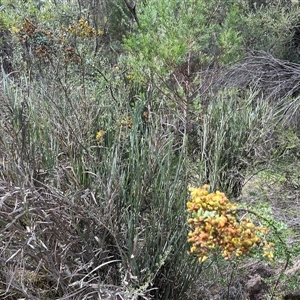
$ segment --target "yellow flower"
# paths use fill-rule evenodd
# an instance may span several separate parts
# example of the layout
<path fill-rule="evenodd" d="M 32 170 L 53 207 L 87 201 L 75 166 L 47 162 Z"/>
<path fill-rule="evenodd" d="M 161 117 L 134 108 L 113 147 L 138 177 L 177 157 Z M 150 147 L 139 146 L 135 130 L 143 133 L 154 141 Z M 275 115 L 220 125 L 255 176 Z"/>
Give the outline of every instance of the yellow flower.
<path fill-rule="evenodd" d="M 220 216 L 222 217 L 219 217 L 215 219 L 215 223 L 217 223 L 219 228 L 223 228 L 227 222 L 227 218 L 224 216 Z"/>
<path fill-rule="evenodd" d="M 192 253 L 196 251 L 198 249 L 194 246 L 192 246 L 190 250 L 191 252 Z"/>
<path fill-rule="evenodd" d="M 100 142 L 101 138 L 104 136 L 105 132 L 106 131 L 100 130 L 99 130 L 96 135 L 96 141 L 99 142 Z"/>
<path fill-rule="evenodd" d="M 266 257 L 271 261 L 274 259 L 274 253 L 271 251 L 265 251 L 263 256 Z"/>
<path fill-rule="evenodd" d="M 246 222 L 246 227 L 250 229 L 254 229 L 255 227 L 255 225 L 253 223 L 249 222 L 247 224 Z"/>
<path fill-rule="evenodd" d="M 207 256 L 203 256 L 202 258 L 202 262 L 206 261 L 208 257 Z"/>
<path fill-rule="evenodd" d="M 133 128 L 131 127 L 133 127 L 133 123 L 132 118 L 131 116 L 125 116 L 121 121 L 121 127 Z"/>
<path fill-rule="evenodd" d="M 134 74 L 132 73 L 130 73 L 126 75 L 126 78 L 129 80 L 133 80 L 134 78 Z"/>
<path fill-rule="evenodd" d="M 12 33 L 17 34 L 20 32 L 20 29 L 14 26 L 13 25 L 10 29 Z"/>

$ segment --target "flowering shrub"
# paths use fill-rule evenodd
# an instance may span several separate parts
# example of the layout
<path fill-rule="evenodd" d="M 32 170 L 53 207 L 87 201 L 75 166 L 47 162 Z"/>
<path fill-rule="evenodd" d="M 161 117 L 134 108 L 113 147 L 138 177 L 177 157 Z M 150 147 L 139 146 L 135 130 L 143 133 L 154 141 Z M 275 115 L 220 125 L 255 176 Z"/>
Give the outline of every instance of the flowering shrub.
<path fill-rule="evenodd" d="M 96 30 L 88 24 L 87 20 L 86 20 L 82 18 L 79 21 L 74 23 L 67 28 L 67 32 L 68 32 L 75 35 L 80 36 L 84 38 L 90 38 L 95 37 L 98 33 L 98 35 L 102 35 L 104 31 L 100 30 L 99 29 L 97 33 Z M 65 29 L 64 26 L 63 29 Z"/>
<path fill-rule="evenodd" d="M 54 40 L 53 33 L 49 30 L 45 30 L 40 28 L 38 24 L 34 24 L 33 22 L 26 18 L 20 28 L 13 27 L 11 31 L 19 37 L 19 42 L 27 48 L 30 46 L 33 51 L 38 57 L 43 57 L 46 61 L 50 59 L 51 55 L 53 55 L 53 48 Z"/>
<path fill-rule="evenodd" d="M 272 252 L 273 243 L 268 243 L 263 237 L 269 230 L 264 227 L 256 227 L 249 218 L 243 217 L 239 219 L 237 215 L 237 205 L 230 202 L 224 194 L 218 191 L 214 193 L 209 193 L 209 186 L 205 185 L 201 188 L 190 188 L 191 196 L 190 201 L 187 202 L 187 209 L 191 216 L 188 220 L 188 224 L 192 230 L 188 235 L 188 242 L 192 243 L 190 251 L 198 256 L 200 262 L 204 262 L 210 253 L 221 254 L 226 259 L 230 259 L 244 255 L 249 253 L 254 247 L 263 245 L 264 256 L 271 260 L 273 259 L 273 250 Z"/>
<path fill-rule="evenodd" d="M 19 27 L 11 26 L 10 30 L 12 34 L 18 37 L 18 39 L 24 50 L 28 52 L 30 58 L 33 52 L 38 58 L 42 58 L 46 62 L 52 61 L 55 58 L 62 58 L 66 64 L 73 63 L 77 64 L 82 63 L 82 60 L 80 50 L 81 49 L 78 45 L 78 41 L 73 40 L 78 37 L 82 38 L 82 42 L 87 39 L 91 40 L 105 33 L 101 30 L 97 30 L 89 25 L 88 21 L 82 18 L 72 24 L 67 28 L 63 25 L 57 30 L 46 28 L 45 24 L 37 21 L 38 20 L 33 21 L 26 17 L 24 21 Z"/>

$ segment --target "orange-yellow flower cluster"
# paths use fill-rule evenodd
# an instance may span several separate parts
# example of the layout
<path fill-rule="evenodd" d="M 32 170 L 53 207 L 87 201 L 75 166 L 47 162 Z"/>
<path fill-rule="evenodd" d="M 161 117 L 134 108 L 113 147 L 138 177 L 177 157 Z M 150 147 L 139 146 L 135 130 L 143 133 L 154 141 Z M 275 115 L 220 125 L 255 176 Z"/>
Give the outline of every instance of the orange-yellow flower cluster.
<path fill-rule="evenodd" d="M 103 34 L 103 31 L 100 30 L 99 29 L 97 33 L 96 30 L 88 24 L 88 23 L 85 19 L 81 18 L 78 22 L 74 23 L 68 27 L 67 31 L 78 36 L 80 36 L 84 38 L 89 38 L 94 37 L 98 34 L 99 35 Z"/>
<path fill-rule="evenodd" d="M 204 262 L 210 253 L 221 254 L 226 259 L 230 259 L 233 257 L 238 257 L 250 253 L 251 249 L 263 243 L 261 235 L 268 232 L 268 229 L 264 227 L 258 227 L 253 224 L 250 219 L 244 218 L 238 219 L 236 215 L 237 205 L 230 202 L 224 194 L 218 191 L 214 193 L 209 193 L 209 186 L 205 185 L 201 188 L 189 188 L 191 194 L 190 201 L 187 202 L 187 209 L 191 216 L 188 220 L 188 224 L 192 230 L 188 235 L 188 242 L 192 243 L 190 251 L 198 256 L 200 262 Z M 273 260 L 273 253 L 271 249 L 274 244 L 265 242 L 264 245 L 265 256 Z"/>

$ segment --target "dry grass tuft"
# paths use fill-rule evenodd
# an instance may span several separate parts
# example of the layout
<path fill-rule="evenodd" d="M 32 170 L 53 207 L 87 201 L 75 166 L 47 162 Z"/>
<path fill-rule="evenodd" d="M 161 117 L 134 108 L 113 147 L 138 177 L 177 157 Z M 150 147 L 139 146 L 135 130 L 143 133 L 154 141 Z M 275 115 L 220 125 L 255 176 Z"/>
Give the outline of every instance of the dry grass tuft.
<path fill-rule="evenodd" d="M 38 187 L 30 186 L 26 188 L 11 186 L 2 181 L 1 188 L 0 216 L 1 228 L 1 267 L 0 274 L 3 288 L 2 295 L 6 292 L 10 295 L 25 295 L 32 299 L 44 299 L 65 296 L 61 299 L 67 299 L 76 295 L 76 299 L 91 299 L 92 295 L 106 295 L 103 299 L 108 299 L 108 295 L 120 293 L 120 288 L 115 286 L 120 283 L 120 276 L 118 268 L 119 257 L 118 248 L 115 243 L 115 238 L 96 212 L 88 208 L 94 196 L 86 191 L 84 195 L 75 194 L 66 196 L 58 192 L 50 191 L 45 187 Z"/>

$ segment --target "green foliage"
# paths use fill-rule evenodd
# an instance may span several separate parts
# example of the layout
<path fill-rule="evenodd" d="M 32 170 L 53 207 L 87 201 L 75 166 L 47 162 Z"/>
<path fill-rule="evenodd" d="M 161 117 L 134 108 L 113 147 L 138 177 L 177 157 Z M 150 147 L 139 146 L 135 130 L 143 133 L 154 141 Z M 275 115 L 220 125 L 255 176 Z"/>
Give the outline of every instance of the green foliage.
<path fill-rule="evenodd" d="M 268 1 L 266 5 L 260 7 L 246 15 L 244 21 L 243 35 L 244 39 L 245 47 L 252 50 L 262 50 L 272 54 L 277 58 L 286 59 L 290 61 L 299 61 L 297 51 L 297 37 L 294 36 L 299 23 L 300 9 L 299 5 L 294 5 L 290 6 L 284 1 Z"/>
<path fill-rule="evenodd" d="M 276 129 L 276 148 L 273 154 L 275 158 L 281 158 L 285 157 L 287 159 L 294 160 L 298 158 L 300 154 L 299 144 L 300 142 L 299 138 L 296 132 L 291 128 L 282 127 L 278 126 Z"/>
<path fill-rule="evenodd" d="M 270 231 L 269 240 L 274 243 L 274 261 L 283 259 L 289 263 L 293 255 L 294 255 L 292 250 L 287 248 L 288 240 L 287 240 L 290 235 L 289 229 L 285 223 L 279 220 L 276 220 L 274 216 L 271 208 L 268 203 L 260 203 L 253 207 L 257 220 L 264 226 L 268 227 Z M 245 209 L 247 210 L 247 206 L 248 205 L 244 204 Z"/>
<path fill-rule="evenodd" d="M 237 27 L 238 22 L 236 17 L 240 12 L 239 7 L 230 1 L 221 4 L 216 1 L 207 2 L 203 1 L 162 1 L 152 0 L 140 5 L 138 17 L 140 25 L 134 32 L 124 39 L 124 48 L 128 51 L 129 55 L 126 59 L 127 63 L 132 69 L 135 75 L 135 79 L 140 82 L 147 82 L 150 80 L 159 80 L 165 76 L 170 74 L 174 69 L 186 61 L 189 54 L 192 54 L 199 62 L 201 66 L 212 61 L 212 60 L 226 63 L 233 59 L 237 59 L 241 54 L 241 41 Z"/>

